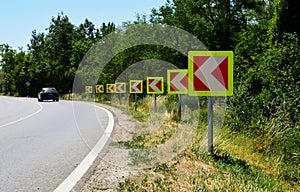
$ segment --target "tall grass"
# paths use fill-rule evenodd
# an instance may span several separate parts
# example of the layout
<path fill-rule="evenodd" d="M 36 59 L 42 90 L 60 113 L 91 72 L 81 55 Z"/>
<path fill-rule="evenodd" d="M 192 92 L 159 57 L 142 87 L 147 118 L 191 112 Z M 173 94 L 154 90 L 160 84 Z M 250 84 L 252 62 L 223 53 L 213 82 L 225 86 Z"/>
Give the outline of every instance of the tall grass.
<path fill-rule="evenodd" d="M 270 121 L 263 137 L 259 137 L 234 131 L 227 127 L 220 128 L 220 133 L 215 142 L 215 153 L 209 156 L 205 151 L 205 142 L 207 122 L 207 110 L 203 106 L 196 114 L 189 108 L 184 109 L 186 114 L 183 121 L 179 122 L 173 116 L 172 118 L 172 111 L 176 111 L 176 103 L 170 103 L 164 110 L 168 111 L 167 115 L 163 116 L 158 120 L 156 115 L 155 119 L 151 114 L 153 98 L 150 97 L 143 100 L 137 113 L 145 113 L 148 125 L 156 125 L 157 121 L 163 122 L 164 126 L 154 132 L 149 133 L 141 132 L 134 134 L 133 140 L 123 144 L 129 148 L 146 148 L 165 143 L 174 133 L 180 123 L 184 123 L 187 127 L 196 127 L 191 138 L 191 142 L 187 147 L 171 160 L 164 163 L 158 163 L 154 167 L 145 169 L 143 174 L 131 178 L 120 184 L 119 191 L 299 191 L 297 174 L 299 174 L 299 164 L 297 164 L 299 156 L 296 151 L 292 156 L 293 160 L 289 163 L 285 161 L 281 153 L 275 152 L 279 145 L 283 145 L 285 134 L 292 134 L 291 130 L 278 126 L 279 123 L 284 124 L 284 121 L 277 118 Z M 157 103 L 166 105 L 166 98 L 160 97 Z M 216 114 L 225 112 L 215 107 Z M 218 118 L 225 114 L 215 115 Z M 192 123 L 197 121 L 197 125 Z"/>

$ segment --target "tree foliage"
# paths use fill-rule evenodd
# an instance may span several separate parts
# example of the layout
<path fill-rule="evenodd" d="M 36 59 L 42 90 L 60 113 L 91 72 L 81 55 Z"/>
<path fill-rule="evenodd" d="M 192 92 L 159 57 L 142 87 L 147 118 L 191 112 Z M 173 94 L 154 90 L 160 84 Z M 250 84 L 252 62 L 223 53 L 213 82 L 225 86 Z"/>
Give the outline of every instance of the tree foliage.
<path fill-rule="evenodd" d="M 195 0 L 169 0 L 166 4 L 158 9 L 152 10 L 151 21 L 160 23 L 173 25 L 186 30 L 195 35 L 211 50 L 234 50 L 234 96 L 229 98 L 229 107 L 225 124 L 235 131 L 240 131 L 251 137 L 258 137 L 263 141 L 261 145 L 264 154 L 282 158 L 279 166 L 286 167 L 279 171 L 282 179 L 299 183 L 300 176 L 297 166 L 299 166 L 300 126 L 299 112 L 300 108 L 299 94 L 300 90 L 299 48 L 299 14 L 300 7 L 298 1 L 286 0 Z"/>
<path fill-rule="evenodd" d="M 98 29 L 92 22 L 87 19 L 81 24 L 78 27 L 72 24 L 67 16 L 61 13 L 51 19 L 50 25 L 45 32 L 40 33 L 35 30 L 33 30 L 27 52 L 21 50 L 17 51 L 12 49 L 9 45 L 5 44 L 0 46 L 1 66 L 1 90 L 4 94 L 25 96 L 29 94 L 31 96 L 36 96 L 37 92 L 43 87 L 48 86 L 55 86 L 62 94 L 69 92 L 72 88 L 75 73 L 83 57 L 92 46 L 104 36 L 114 31 L 116 27 L 115 27 L 114 23 L 109 22 L 108 24 L 103 23 Z"/>
<path fill-rule="evenodd" d="M 154 22 L 165 23 L 170 25 L 174 25 L 188 31 L 199 38 L 209 49 L 216 50 L 225 50 L 232 49 L 238 41 L 240 31 L 246 28 L 247 24 L 256 20 L 256 15 L 252 13 L 254 12 L 259 15 L 262 10 L 261 8 L 264 3 L 263 1 L 249 0 L 195 0 L 174 0 L 169 2 L 164 6 L 163 6 L 158 10 L 152 10 L 151 21 Z"/>

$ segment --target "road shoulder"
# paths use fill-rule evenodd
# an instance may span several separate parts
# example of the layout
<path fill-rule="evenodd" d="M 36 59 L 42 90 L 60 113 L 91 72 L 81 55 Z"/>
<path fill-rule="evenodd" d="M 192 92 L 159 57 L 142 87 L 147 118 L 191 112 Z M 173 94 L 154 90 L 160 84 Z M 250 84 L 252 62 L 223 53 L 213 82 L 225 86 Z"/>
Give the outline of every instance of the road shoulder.
<path fill-rule="evenodd" d="M 79 192 L 90 192 L 103 191 L 108 192 L 117 191 L 120 182 L 124 182 L 128 178 L 139 173 L 139 170 L 135 169 L 130 166 L 129 153 L 129 149 L 122 148 L 118 145 L 115 144 L 122 141 L 127 141 L 131 139 L 131 135 L 130 132 L 134 130 L 136 123 L 126 115 L 120 110 L 116 108 L 101 104 L 97 104 L 100 106 L 105 108 L 109 110 L 113 113 L 115 120 L 115 127 L 113 133 L 111 137 L 110 143 L 106 150 L 100 154 L 91 167 L 78 184 L 74 187 L 74 191 Z"/>

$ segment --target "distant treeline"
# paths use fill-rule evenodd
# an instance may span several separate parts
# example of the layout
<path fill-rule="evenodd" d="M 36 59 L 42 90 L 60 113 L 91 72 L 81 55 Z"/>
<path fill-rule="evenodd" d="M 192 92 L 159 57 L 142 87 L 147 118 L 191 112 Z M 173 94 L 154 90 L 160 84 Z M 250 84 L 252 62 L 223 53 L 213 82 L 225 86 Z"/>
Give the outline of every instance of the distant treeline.
<path fill-rule="evenodd" d="M 28 51 L 18 50 L 14 50 L 7 44 L 0 45 L 1 65 L 2 66 L 0 84 L 1 90 L 4 94 L 25 96 L 29 93 L 29 96 L 36 96 L 36 94 L 42 87 L 49 86 L 56 86 L 63 94 L 71 90 L 75 72 L 82 58 L 92 45 L 104 36 L 115 30 L 115 24 L 113 23 L 103 24 L 98 30 L 93 23 L 87 19 L 83 23 L 78 26 L 74 26 L 66 15 L 62 13 L 55 18 L 53 17 L 46 33 L 38 33 L 35 29 L 32 33 L 30 44 L 28 44 Z"/>

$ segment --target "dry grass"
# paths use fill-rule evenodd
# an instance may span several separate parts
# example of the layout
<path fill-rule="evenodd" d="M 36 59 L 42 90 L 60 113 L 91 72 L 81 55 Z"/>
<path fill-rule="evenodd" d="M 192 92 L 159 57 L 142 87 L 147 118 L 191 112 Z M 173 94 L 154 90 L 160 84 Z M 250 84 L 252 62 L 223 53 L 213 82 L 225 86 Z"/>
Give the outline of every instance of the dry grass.
<path fill-rule="evenodd" d="M 126 113 L 131 115 L 140 122 L 132 133 L 132 140 L 120 143 L 132 150 L 131 157 L 136 166 L 144 167 L 141 175 L 133 176 L 120 184 L 119 191 L 296 191 L 300 189 L 294 186 L 290 186 L 286 183 L 276 180 L 274 175 L 279 174 L 277 167 L 281 159 L 269 159 L 260 152 L 265 147 L 265 141 L 259 139 L 247 138 L 242 135 L 230 132 L 229 129 L 221 129 L 215 144 L 216 153 L 210 156 L 205 152 L 207 148 L 207 120 L 205 108 L 199 111 L 194 111 L 184 107 L 183 121 L 179 122 L 174 121 L 176 113 L 176 109 L 167 114 L 164 104 L 165 101 L 163 96 L 157 97 L 157 112 L 153 113 L 153 96 L 142 99 L 138 106 L 137 111 L 133 111 L 133 106 L 127 103 L 119 106 L 116 101 L 114 104 L 123 109 Z M 216 107 L 215 118 L 221 118 L 225 115 Z M 164 159 L 163 154 L 173 157 Z M 214 124 L 217 126 L 223 126 L 220 124 Z"/>

